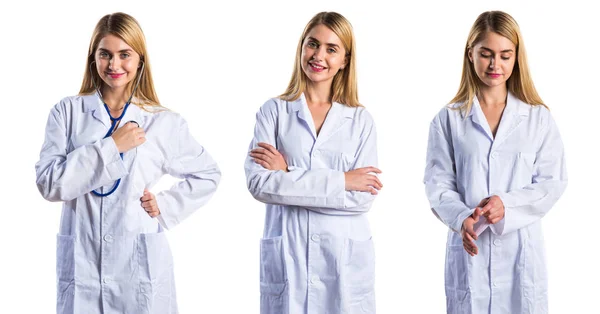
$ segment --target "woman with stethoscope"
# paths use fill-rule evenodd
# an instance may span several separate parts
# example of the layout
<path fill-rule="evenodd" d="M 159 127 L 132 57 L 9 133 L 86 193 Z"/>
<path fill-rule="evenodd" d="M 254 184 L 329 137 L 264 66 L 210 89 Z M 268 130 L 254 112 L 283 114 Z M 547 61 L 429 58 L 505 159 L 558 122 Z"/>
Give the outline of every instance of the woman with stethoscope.
<path fill-rule="evenodd" d="M 163 231 L 176 225 L 209 200 L 216 189 L 220 178 L 220 169 L 203 147 L 193 139 L 183 118 L 161 106 L 154 90 L 144 35 L 136 20 L 123 12 L 104 16 L 98 23 L 91 40 L 82 87 L 78 96 L 64 98 L 51 110 L 46 128 L 46 136 L 36 168 L 38 190 L 46 200 L 64 202 L 57 242 L 57 313 L 177 313 L 171 252 Z M 154 194 L 148 191 L 164 173 L 183 179 L 169 190 Z"/>
<path fill-rule="evenodd" d="M 425 175 L 426 192 L 433 212 L 449 229 L 447 243 L 445 281 L 448 313 L 464 314 L 497 313 L 547 313 L 547 280 L 541 220 L 563 193 L 567 183 L 563 145 L 556 125 L 549 111 L 537 93 L 529 73 L 525 50 L 517 23 L 510 15 L 499 11 L 483 12 L 475 22 L 470 32 L 464 54 L 462 78 L 459 91 L 449 106 L 443 108 L 430 124 L 430 128 Z"/>
<path fill-rule="evenodd" d="M 356 79 L 355 47 L 352 27 L 344 17 L 334 12 L 322 12 L 313 17 L 305 28 L 298 45 L 294 70 L 288 88 L 284 94 L 265 103 L 257 113 L 254 135 L 245 164 L 248 189 L 256 199 L 267 204 L 264 232 L 260 247 L 260 275 L 261 313 L 281 314 L 286 313 L 375 313 L 374 276 L 374 252 L 368 220 L 365 214 L 369 209 L 382 184 L 374 173 L 381 173 L 377 168 L 376 133 L 373 118 L 358 101 Z"/>

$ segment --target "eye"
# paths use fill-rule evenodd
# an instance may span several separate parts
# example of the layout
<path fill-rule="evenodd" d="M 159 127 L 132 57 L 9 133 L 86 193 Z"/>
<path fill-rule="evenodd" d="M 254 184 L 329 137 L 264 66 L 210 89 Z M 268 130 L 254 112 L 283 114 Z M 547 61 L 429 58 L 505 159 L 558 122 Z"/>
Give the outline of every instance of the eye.
<path fill-rule="evenodd" d="M 309 41 L 307 44 L 308 47 L 311 48 L 318 48 L 318 44 L 317 43 L 313 41 Z"/>
<path fill-rule="evenodd" d="M 501 59 L 504 60 L 508 60 L 511 58 L 508 56 L 501 56 Z"/>
<path fill-rule="evenodd" d="M 108 53 L 104 51 L 100 51 L 98 55 L 100 56 L 98 57 L 105 59 L 110 57 Z"/>
<path fill-rule="evenodd" d="M 481 53 L 480 55 L 482 56 L 480 57 L 487 58 L 491 57 L 491 54 L 485 53 Z"/>
<path fill-rule="evenodd" d="M 129 58 L 130 56 L 130 54 L 126 53 L 121 53 L 120 57 L 123 59 Z"/>
<path fill-rule="evenodd" d="M 327 51 L 329 53 L 335 53 L 338 51 L 334 48 L 328 48 Z"/>

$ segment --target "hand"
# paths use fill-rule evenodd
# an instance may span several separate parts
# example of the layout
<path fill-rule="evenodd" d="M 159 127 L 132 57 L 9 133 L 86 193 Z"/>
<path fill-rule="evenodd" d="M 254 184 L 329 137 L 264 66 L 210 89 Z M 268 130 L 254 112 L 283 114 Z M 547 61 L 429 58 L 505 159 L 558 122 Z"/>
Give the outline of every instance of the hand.
<path fill-rule="evenodd" d="M 472 256 L 478 255 L 478 248 L 475 243 L 475 240 L 477 240 L 477 236 L 473 228 L 474 224 L 479 221 L 479 216 L 480 218 L 482 212 L 481 208 L 477 207 L 472 215 L 466 218 L 463 222 L 462 228 L 461 229 L 461 233 L 463 241 L 463 246 L 466 252 Z"/>
<path fill-rule="evenodd" d="M 258 143 L 259 148 L 252 149 L 249 156 L 253 157 L 254 161 L 262 166 L 266 169 L 271 170 L 282 170 L 288 173 L 287 164 L 282 154 L 278 151 L 273 146 L 263 142 Z"/>
<path fill-rule="evenodd" d="M 364 167 L 349 171 L 345 173 L 345 191 L 356 191 L 369 192 L 373 195 L 377 195 L 379 190 L 382 188 L 382 184 L 378 177 L 370 172 L 379 174 L 382 172 L 378 168 L 372 167 Z"/>
<path fill-rule="evenodd" d="M 482 208 L 482 214 L 487 220 L 490 224 L 495 224 L 504 218 L 505 213 L 505 209 L 502 200 L 497 196 L 495 195 L 488 198 L 486 204 Z"/>
<path fill-rule="evenodd" d="M 118 129 L 111 135 L 118 149 L 119 153 L 123 153 L 128 151 L 142 144 L 146 141 L 145 137 L 145 133 L 143 129 L 139 127 L 136 123 L 129 122 L 122 127 Z"/>
<path fill-rule="evenodd" d="M 154 195 L 146 189 L 144 190 L 144 194 L 140 199 L 142 208 L 147 212 L 149 216 L 153 218 L 161 214 L 157 204 L 156 199 Z"/>

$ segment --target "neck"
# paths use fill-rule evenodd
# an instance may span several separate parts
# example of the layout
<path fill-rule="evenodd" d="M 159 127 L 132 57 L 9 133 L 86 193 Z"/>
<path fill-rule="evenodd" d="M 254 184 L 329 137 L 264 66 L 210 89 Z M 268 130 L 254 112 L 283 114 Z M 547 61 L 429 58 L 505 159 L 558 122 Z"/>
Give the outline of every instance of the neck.
<path fill-rule="evenodd" d="M 305 93 L 306 99 L 308 104 L 319 105 L 331 105 L 331 83 L 322 82 L 321 84 L 315 84 L 309 81 Z"/>
<path fill-rule="evenodd" d="M 128 99 L 128 97 L 125 92 L 125 88 L 124 87 L 116 89 L 111 88 L 106 86 L 102 90 L 102 98 L 111 111 L 117 111 L 122 110 L 126 103 Z"/>
<path fill-rule="evenodd" d="M 482 88 L 477 96 L 478 96 L 479 102 L 482 107 L 494 107 L 503 106 L 506 104 L 506 100 L 508 92 L 505 84 L 499 86 Z"/>

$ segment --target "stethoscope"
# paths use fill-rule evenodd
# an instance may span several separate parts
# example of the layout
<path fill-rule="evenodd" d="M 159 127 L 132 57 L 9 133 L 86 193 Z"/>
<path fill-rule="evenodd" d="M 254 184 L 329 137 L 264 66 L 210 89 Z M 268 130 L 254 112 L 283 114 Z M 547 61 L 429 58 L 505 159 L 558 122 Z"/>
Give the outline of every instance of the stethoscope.
<path fill-rule="evenodd" d="M 97 86 L 94 79 L 92 77 L 92 82 L 99 96 L 103 103 L 106 110 L 111 121 L 111 126 L 106 134 L 103 138 L 104 139 L 112 135 L 115 131 L 122 119 L 125 115 L 130 104 L 132 98 L 139 84 L 144 69 L 145 63 L 140 60 L 142 63 L 139 75 L 137 79 L 136 84 L 133 90 L 124 107 L 123 111 L 119 117 L 113 118 L 107 105 L 102 98 L 102 94 L 100 90 Z M 91 193 L 97 196 L 101 197 L 105 197 L 110 195 L 114 193 L 120 184 L 122 178 L 119 178 L 115 183 L 113 187 L 106 193 L 102 193 L 92 190 Z M 90 76 L 92 72 L 92 65 L 95 61 L 90 62 Z M 140 125 L 135 121 L 130 121 L 127 123 L 134 123 Z M 121 159 L 123 160 L 123 153 L 119 153 Z"/>

